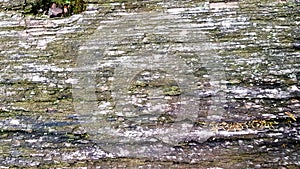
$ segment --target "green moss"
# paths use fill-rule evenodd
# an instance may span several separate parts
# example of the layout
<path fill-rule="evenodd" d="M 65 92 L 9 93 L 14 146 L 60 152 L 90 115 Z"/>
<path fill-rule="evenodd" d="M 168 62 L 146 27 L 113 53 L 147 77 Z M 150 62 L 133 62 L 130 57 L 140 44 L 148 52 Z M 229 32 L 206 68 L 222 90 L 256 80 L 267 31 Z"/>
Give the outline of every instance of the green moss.
<path fill-rule="evenodd" d="M 159 116 L 157 120 L 159 124 L 163 124 L 172 123 L 174 122 L 174 118 L 170 115 L 166 114 L 163 114 Z"/>
<path fill-rule="evenodd" d="M 40 9 L 41 9 L 44 11 L 48 10 L 48 7 L 49 9 L 51 3 L 55 2 L 56 3 L 60 6 L 67 4 L 71 6 L 71 13 L 73 14 L 77 14 L 83 12 L 86 8 L 86 2 L 83 0 L 37 0 L 36 2 L 27 4 L 24 6 L 26 6 L 24 9 L 24 13 L 28 14 L 29 13 L 38 14 Z"/>
<path fill-rule="evenodd" d="M 168 86 L 164 87 L 163 91 L 165 95 L 172 96 L 176 96 L 181 94 L 181 90 L 180 90 L 179 86 Z"/>

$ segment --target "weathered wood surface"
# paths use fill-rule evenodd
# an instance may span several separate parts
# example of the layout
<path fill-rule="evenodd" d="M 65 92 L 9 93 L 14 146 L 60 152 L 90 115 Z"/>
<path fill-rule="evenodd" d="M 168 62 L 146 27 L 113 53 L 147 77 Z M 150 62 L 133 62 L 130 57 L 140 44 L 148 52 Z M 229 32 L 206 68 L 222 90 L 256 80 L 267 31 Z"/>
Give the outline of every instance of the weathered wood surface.
<path fill-rule="evenodd" d="M 171 2 L 159 1 L 119 2 L 89 1 L 86 12 L 66 18 L 58 18 L 52 19 L 29 16 L 10 10 L 0 11 L 0 167 L 68 167 L 131 168 L 204 168 L 214 167 L 229 168 L 296 168 L 300 166 L 299 148 L 300 130 L 299 123 L 300 107 L 299 94 L 300 54 L 295 45 L 299 40 L 299 4 L 295 1 L 255 1 L 221 2 L 181 1 Z M 183 126 L 191 127 L 186 129 L 179 128 Z M 177 134 L 165 134 L 169 131 Z"/>

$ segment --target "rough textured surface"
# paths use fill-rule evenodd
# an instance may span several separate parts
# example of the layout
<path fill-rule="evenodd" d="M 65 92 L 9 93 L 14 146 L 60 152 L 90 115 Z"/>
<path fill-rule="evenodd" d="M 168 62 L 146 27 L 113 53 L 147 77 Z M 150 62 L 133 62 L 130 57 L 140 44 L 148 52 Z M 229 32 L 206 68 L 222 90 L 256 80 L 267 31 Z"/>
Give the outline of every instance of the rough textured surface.
<path fill-rule="evenodd" d="M 0 9 L 13 10 L 19 10 L 23 9 L 24 6 L 25 8 L 26 2 L 27 4 L 36 2 L 38 0 L 1 0 L 0 3 Z"/>
<path fill-rule="evenodd" d="M 232 168 L 299 168 L 300 133 L 299 118 L 300 114 L 299 87 L 300 54 L 297 45 L 299 41 L 299 4 L 294 1 L 250 1 L 228 2 L 178 1 L 174 2 L 156 1 L 125 1 L 121 3 L 114 1 L 90 1 L 85 12 L 66 18 L 51 19 L 32 16 L 25 16 L 13 10 L 0 11 L 0 167 L 72 167 L 151 168 L 207 168 L 211 167 Z M 0 1 L 2 6 L 7 6 L 8 1 Z"/>

